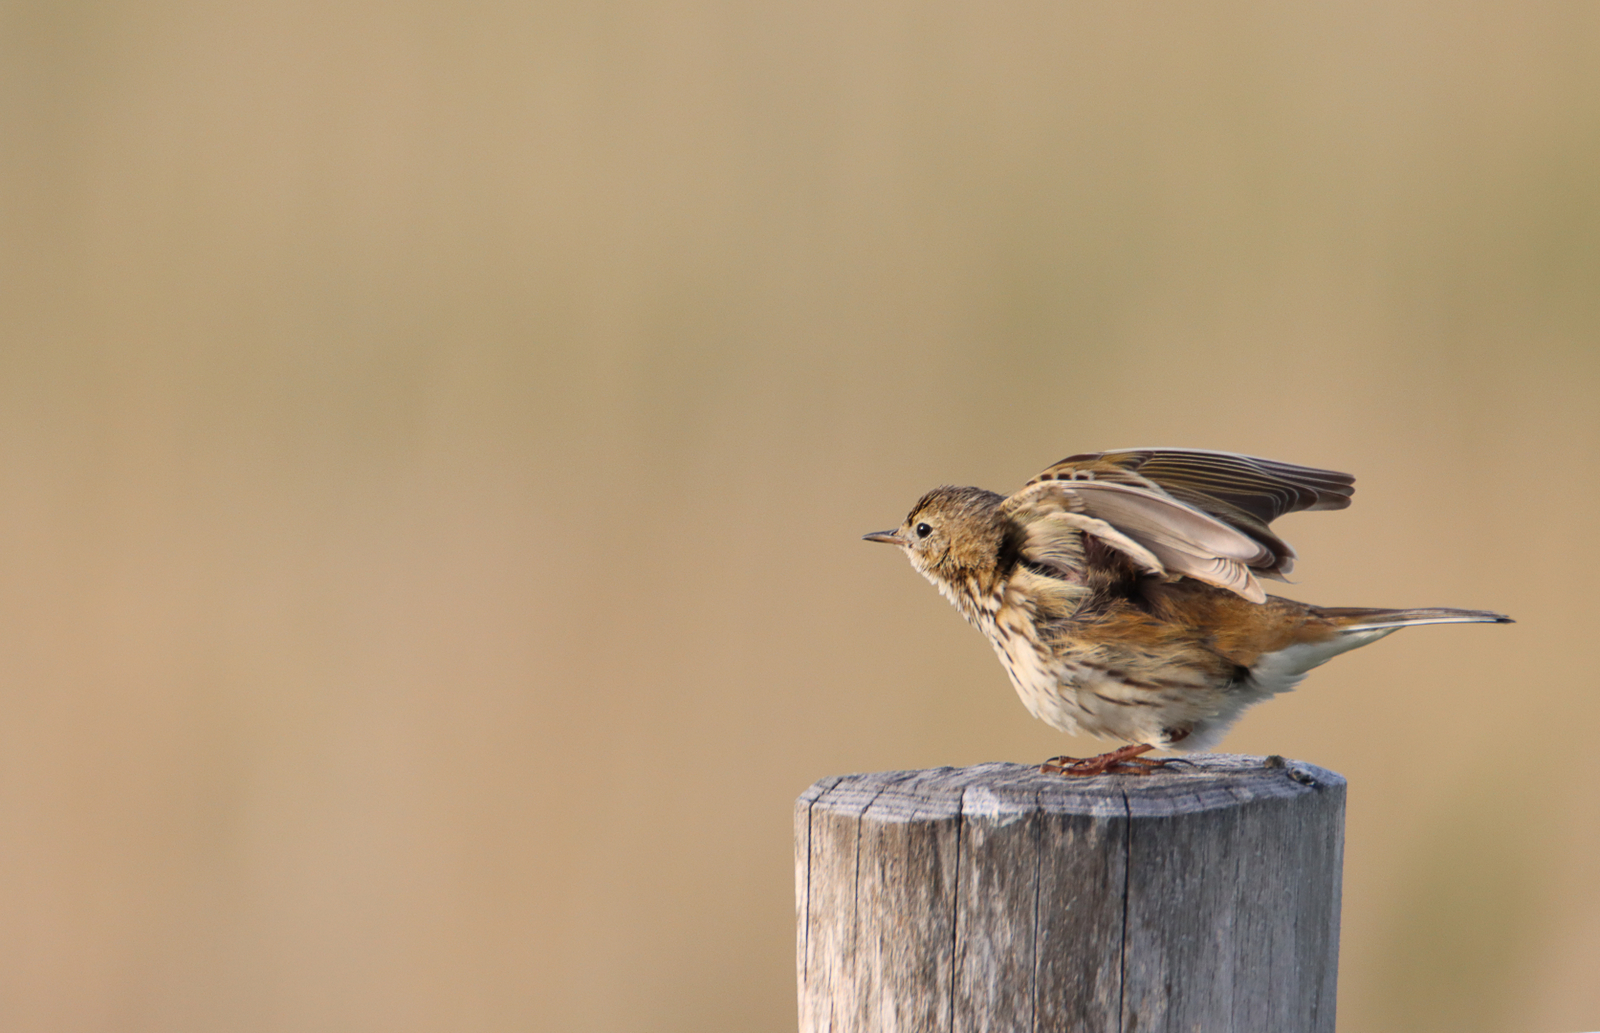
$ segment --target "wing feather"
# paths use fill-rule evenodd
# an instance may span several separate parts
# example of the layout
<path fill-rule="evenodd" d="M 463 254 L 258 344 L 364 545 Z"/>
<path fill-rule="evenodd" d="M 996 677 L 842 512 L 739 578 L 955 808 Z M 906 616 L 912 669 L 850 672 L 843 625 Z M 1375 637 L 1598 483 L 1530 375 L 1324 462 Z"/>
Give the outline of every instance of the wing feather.
<path fill-rule="evenodd" d="M 1047 481 L 1121 484 L 1165 496 L 1207 514 L 1248 535 L 1273 554 L 1268 562 L 1248 561 L 1257 574 L 1278 578 L 1292 571 L 1295 555 L 1291 547 L 1267 528 L 1272 521 L 1292 511 L 1342 509 L 1350 504 L 1354 478 L 1347 474 L 1232 453 L 1192 449 L 1145 448 L 1078 454 L 1056 463 L 1029 482 L 1029 486 Z"/>
<path fill-rule="evenodd" d="M 1202 511 L 1156 491 L 1101 481 L 1038 482 L 1007 499 L 1002 507 L 1026 530 L 1022 550 L 1031 561 L 1066 568 L 1076 559 L 1068 531 L 1090 534 L 1133 559 L 1139 566 L 1151 572 L 1192 577 L 1229 590 L 1253 602 L 1265 602 L 1266 596 L 1251 568 L 1271 563 L 1277 558 L 1273 551 L 1246 533 Z"/>

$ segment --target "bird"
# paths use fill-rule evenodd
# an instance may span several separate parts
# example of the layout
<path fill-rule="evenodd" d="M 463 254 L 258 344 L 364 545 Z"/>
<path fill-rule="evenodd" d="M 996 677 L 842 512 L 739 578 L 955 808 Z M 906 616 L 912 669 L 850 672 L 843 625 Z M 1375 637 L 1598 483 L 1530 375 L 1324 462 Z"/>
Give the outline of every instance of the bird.
<path fill-rule="evenodd" d="M 1046 469 L 1009 497 L 977 487 L 940 486 L 922 495 L 899 528 L 866 534 L 863 540 L 894 545 L 989 640 L 1028 712 L 1059 730 L 1121 740 L 1129 744 L 1090 758 L 1055 757 L 1040 766 L 1047 773 L 1081 776 L 1146 773 L 1172 761 L 1142 756 L 1155 748 L 1177 753 L 1212 750 L 1249 707 L 1293 688 L 1325 661 L 1416 624 L 1513 623 L 1504 613 L 1472 609 L 1321 607 L 1265 593 L 1261 579 L 1287 580 L 1297 555 L 1268 525 L 1289 512 L 1346 509 L 1354 492 L 1352 475 L 1228 452 L 1183 448 L 1133 448 L 1071 455 Z"/>

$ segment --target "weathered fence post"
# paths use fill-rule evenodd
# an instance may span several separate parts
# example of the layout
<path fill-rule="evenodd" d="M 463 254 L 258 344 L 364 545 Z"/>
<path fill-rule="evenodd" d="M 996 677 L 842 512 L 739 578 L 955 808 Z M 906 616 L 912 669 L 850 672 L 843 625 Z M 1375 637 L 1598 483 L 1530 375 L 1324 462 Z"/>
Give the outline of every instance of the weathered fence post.
<path fill-rule="evenodd" d="M 798 799 L 795 812 L 800 1028 L 803 1033 L 883 1033 L 905 1031 L 1271 1033 L 1332 1033 L 1334 1026 L 1345 784 L 1340 775 L 1296 761 L 1208 754 L 1149 775 L 1067 778 L 1012 763 L 847 776 L 820 780 Z"/>

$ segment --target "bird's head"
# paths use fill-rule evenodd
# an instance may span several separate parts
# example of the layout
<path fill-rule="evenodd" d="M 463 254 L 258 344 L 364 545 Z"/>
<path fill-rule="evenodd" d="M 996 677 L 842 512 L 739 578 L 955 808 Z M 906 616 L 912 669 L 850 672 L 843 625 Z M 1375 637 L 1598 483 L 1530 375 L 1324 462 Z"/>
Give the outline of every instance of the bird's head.
<path fill-rule="evenodd" d="M 1003 496 L 980 488 L 943 486 L 929 492 L 921 498 L 898 528 L 864 535 L 864 540 L 900 546 L 914 567 L 932 580 L 953 580 L 964 573 L 991 567 L 1004 536 L 1004 522 L 999 509 Z"/>

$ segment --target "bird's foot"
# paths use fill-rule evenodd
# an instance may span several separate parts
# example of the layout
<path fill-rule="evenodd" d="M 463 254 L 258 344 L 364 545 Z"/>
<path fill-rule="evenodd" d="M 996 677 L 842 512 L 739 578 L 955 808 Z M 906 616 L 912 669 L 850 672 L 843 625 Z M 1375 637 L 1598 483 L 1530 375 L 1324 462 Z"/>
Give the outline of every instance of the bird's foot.
<path fill-rule="evenodd" d="M 1097 756 L 1086 758 L 1059 756 L 1046 761 L 1040 768 L 1041 773 L 1071 776 L 1095 776 L 1103 774 L 1146 774 L 1170 764 L 1176 758 L 1145 758 L 1140 755 L 1157 747 L 1149 744 L 1132 744 Z"/>

